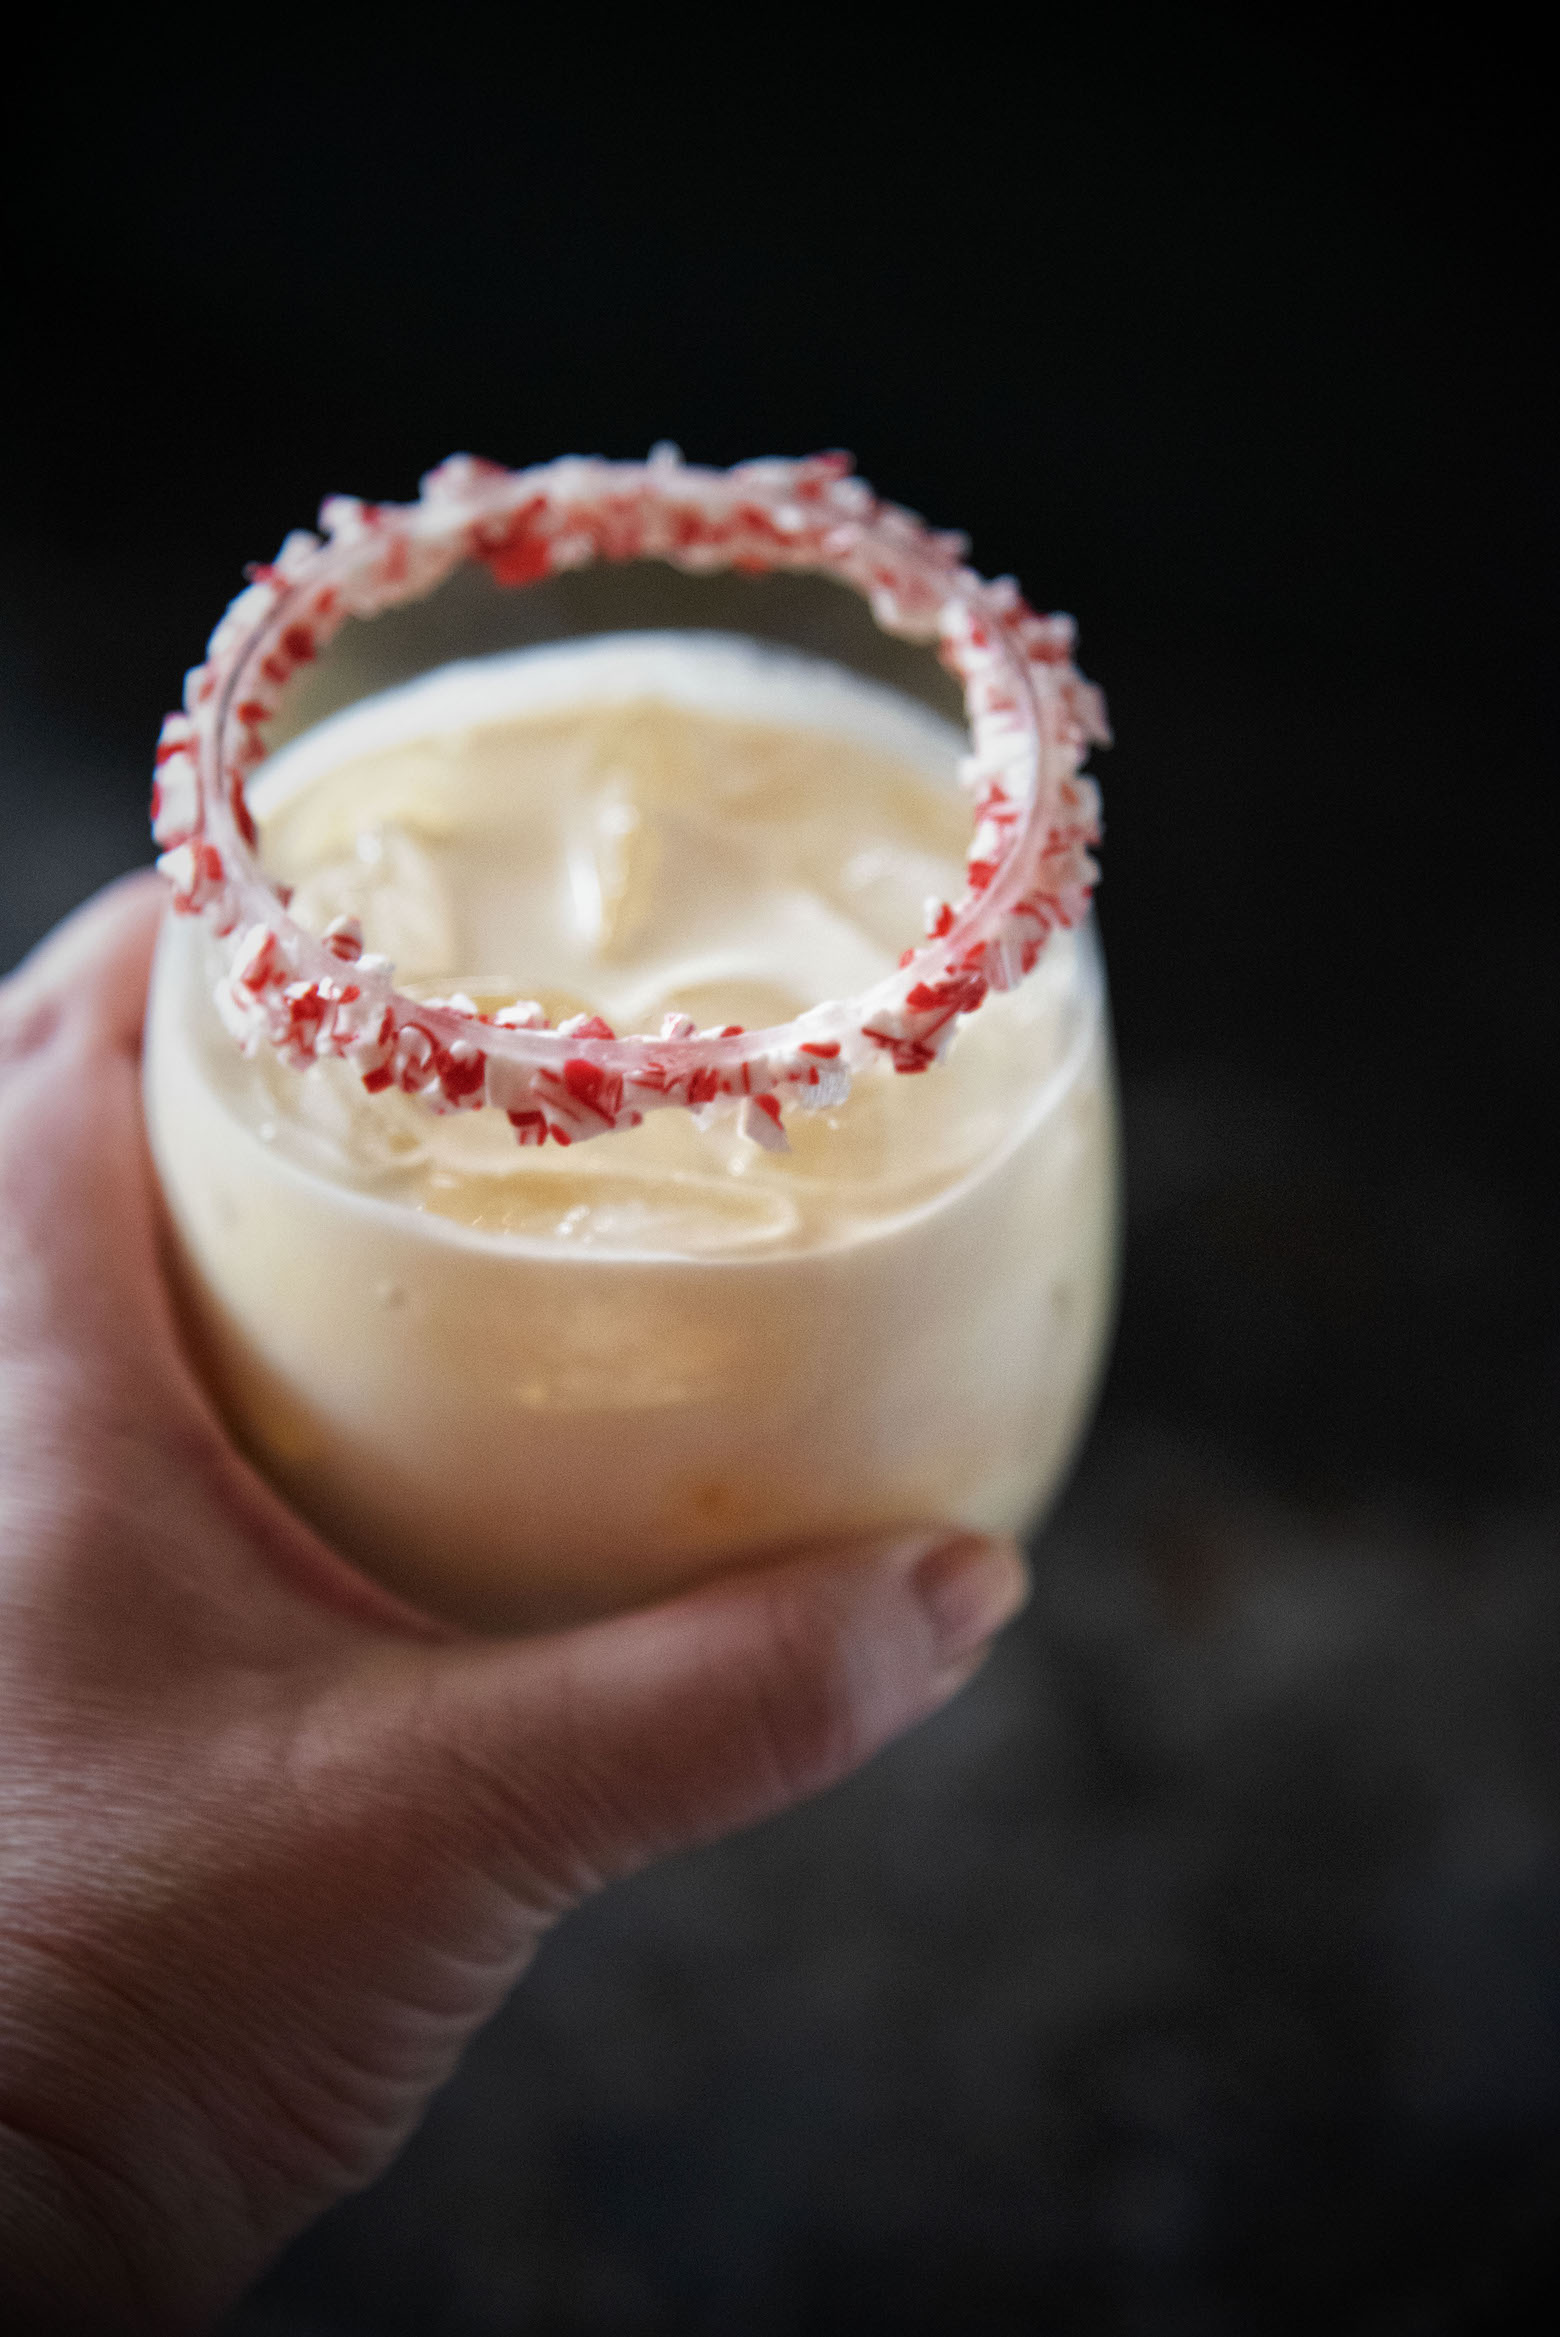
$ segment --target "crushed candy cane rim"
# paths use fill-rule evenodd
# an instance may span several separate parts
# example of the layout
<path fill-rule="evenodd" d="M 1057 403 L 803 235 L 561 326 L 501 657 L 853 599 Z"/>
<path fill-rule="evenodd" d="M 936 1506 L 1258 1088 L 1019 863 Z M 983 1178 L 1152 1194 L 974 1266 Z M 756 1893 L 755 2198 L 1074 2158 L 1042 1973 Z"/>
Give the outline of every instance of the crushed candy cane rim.
<path fill-rule="evenodd" d="M 663 445 L 643 465 L 573 457 L 521 471 L 457 455 L 426 476 L 415 504 L 382 506 L 334 496 L 321 507 L 322 536 L 295 531 L 227 609 L 160 736 L 151 813 L 174 903 L 231 945 L 215 1002 L 245 1052 L 269 1045 L 300 1069 L 323 1057 L 345 1060 L 371 1093 L 395 1087 L 439 1111 L 492 1107 L 506 1113 L 521 1144 L 572 1143 L 639 1124 L 649 1110 L 736 1108 L 744 1134 L 769 1149 L 785 1149 L 783 1107 L 833 1108 L 870 1064 L 914 1074 L 935 1065 L 962 1018 L 1030 973 L 1053 931 L 1081 921 L 1097 874 L 1098 791 L 1079 769 L 1091 742 L 1109 742 L 1102 700 L 1072 665 L 1073 621 L 1031 611 L 1011 579 L 987 581 L 963 563 L 966 542 L 875 496 L 840 453 L 702 469 Z M 390 961 L 365 952 L 357 921 L 344 917 L 316 936 L 289 915 L 289 890 L 265 875 L 245 794 L 287 684 L 347 621 L 427 596 L 463 561 L 480 561 L 500 585 L 517 586 L 596 561 L 651 558 L 694 572 L 783 570 L 827 574 L 863 595 L 884 632 L 935 647 L 963 687 L 972 748 L 959 767 L 976 816 L 961 900 L 927 902 L 925 938 L 865 994 L 816 1006 L 783 1027 L 699 1032 L 687 1017 L 668 1016 L 659 1035 L 620 1037 L 595 1015 L 550 1026 L 539 1006 L 522 1004 L 485 1016 L 467 998 L 417 999 L 395 989 Z"/>

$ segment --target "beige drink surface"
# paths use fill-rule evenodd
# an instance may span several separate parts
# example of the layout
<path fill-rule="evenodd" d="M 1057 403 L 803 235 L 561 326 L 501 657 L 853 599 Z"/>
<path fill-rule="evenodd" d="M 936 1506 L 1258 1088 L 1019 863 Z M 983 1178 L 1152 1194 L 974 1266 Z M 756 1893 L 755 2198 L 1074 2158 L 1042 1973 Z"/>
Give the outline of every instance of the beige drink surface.
<path fill-rule="evenodd" d="M 643 1597 L 729 1558 L 924 1515 L 1014 1526 L 1046 1495 L 1074 1438 L 1104 1337 L 1114 1208 L 1112 1120 L 1097 966 L 1091 939 L 1059 935 L 1032 980 L 971 1018 L 943 1065 L 923 1076 L 866 1075 L 836 1110 L 787 1113 L 788 1156 L 759 1151 L 721 1114 L 705 1127 L 678 1109 L 582 1147 L 523 1151 L 494 1111 L 438 1117 L 396 1094 L 370 1098 L 346 1067 L 240 1057 L 210 1006 L 211 944 L 188 927 L 169 931 L 154 995 L 147 1097 L 195 1344 L 238 1434 L 294 1500 L 375 1571 L 422 1602 L 478 1624 L 543 1621 Z M 926 896 L 957 897 L 971 814 L 952 782 L 958 733 L 842 670 L 704 636 L 634 636 L 457 667 L 324 724 L 268 767 L 254 795 L 266 861 L 311 926 L 352 911 L 410 990 L 604 1015 L 619 1032 L 655 1031 L 668 1011 L 757 1029 L 872 984 L 920 932 Z"/>

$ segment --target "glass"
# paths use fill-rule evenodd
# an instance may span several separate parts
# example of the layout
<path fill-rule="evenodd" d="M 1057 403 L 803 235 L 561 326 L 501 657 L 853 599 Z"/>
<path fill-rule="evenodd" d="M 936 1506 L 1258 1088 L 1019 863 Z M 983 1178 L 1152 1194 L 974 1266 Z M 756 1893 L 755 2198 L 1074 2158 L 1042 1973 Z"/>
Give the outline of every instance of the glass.
<path fill-rule="evenodd" d="M 1099 711 L 1065 656 L 1070 634 L 960 566 L 961 547 L 871 499 L 835 462 L 699 473 L 660 453 L 647 465 L 562 465 L 529 475 L 451 464 L 400 512 L 327 505 L 330 541 L 294 537 L 224 620 L 163 745 L 157 822 L 178 899 L 201 914 L 169 918 L 154 973 L 146 1061 L 147 1114 L 188 1340 L 239 1442 L 300 1510 L 369 1571 L 431 1611 L 482 1629 L 546 1625 L 649 1598 L 720 1567 L 829 1537 L 940 1518 L 1016 1531 L 1052 1497 L 1083 1426 L 1109 1329 L 1116 1231 L 1116 1128 L 1102 968 L 1086 901 L 1090 790 L 1075 774 Z M 641 864 L 664 890 L 667 842 L 734 824 L 791 895 L 839 901 L 839 858 L 808 864 L 795 803 L 835 842 L 882 802 L 888 844 L 848 854 L 848 928 L 886 951 L 855 1000 L 781 994 L 774 981 L 661 989 L 662 1035 L 617 1040 L 586 994 L 542 999 L 548 1024 L 514 1004 L 515 972 L 472 963 L 466 903 L 432 927 L 416 818 L 383 819 L 388 753 L 456 757 L 456 797 L 488 749 L 535 741 L 537 707 L 592 721 L 612 695 L 627 709 L 629 769 L 562 792 L 559 881 L 584 873 L 598 925 Z M 910 907 L 901 809 L 945 832 L 961 746 L 978 819 L 967 893 Z M 356 861 L 321 891 L 320 840 L 356 785 Z M 644 792 L 644 703 L 672 726 L 671 781 Z M 398 992 L 339 906 L 394 934 Z M 952 731 L 960 694 L 926 644 L 960 668 L 975 717 L 973 745 Z M 599 981 L 631 985 L 635 951 L 600 947 Z"/>

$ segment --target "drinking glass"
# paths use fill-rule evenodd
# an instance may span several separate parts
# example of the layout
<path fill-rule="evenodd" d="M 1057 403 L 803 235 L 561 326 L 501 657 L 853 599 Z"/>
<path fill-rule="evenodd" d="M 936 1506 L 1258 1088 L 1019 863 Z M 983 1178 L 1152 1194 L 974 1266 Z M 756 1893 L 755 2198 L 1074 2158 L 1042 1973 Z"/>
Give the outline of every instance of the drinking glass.
<path fill-rule="evenodd" d="M 175 1290 L 190 1347 L 240 1446 L 301 1511 L 370 1572 L 427 1610 L 475 1629 L 542 1628 L 654 1598 L 710 1572 L 828 1539 L 934 1520 L 1018 1531 L 1052 1498 L 1084 1425 L 1111 1321 L 1117 1214 L 1116 1120 L 1102 962 L 1088 903 L 1098 806 L 1081 765 L 1103 711 L 1071 663 L 1071 628 L 967 567 L 963 543 L 876 499 L 837 456 L 701 471 L 661 448 L 643 465 L 574 460 L 517 473 L 455 457 L 404 507 L 328 501 L 320 535 L 294 534 L 225 615 L 160 743 L 154 821 L 173 895 L 149 1001 L 145 1094 Z M 354 916 L 312 917 L 306 868 L 283 880 L 273 840 L 315 783 L 378 739 L 470 737 L 517 674 L 558 708 L 608 687 L 683 697 L 689 720 L 755 720 L 818 760 L 885 749 L 970 805 L 963 890 L 907 913 L 902 954 L 853 997 L 821 997 L 754 1029 L 675 1012 L 625 1036 L 567 1000 L 506 1000 L 467 965 L 414 976 L 366 947 Z M 850 882 L 891 904 L 909 863 L 893 844 L 853 859 Z"/>

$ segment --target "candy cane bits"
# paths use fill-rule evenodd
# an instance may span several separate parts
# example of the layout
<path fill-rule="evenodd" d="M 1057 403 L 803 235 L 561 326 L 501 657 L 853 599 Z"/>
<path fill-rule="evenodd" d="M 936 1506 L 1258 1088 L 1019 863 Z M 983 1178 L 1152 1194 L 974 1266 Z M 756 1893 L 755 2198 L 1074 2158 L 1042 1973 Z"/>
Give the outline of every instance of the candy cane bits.
<path fill-rule="evenodd" d="M 521 1144 L 571 1144 L 637 1124 L 653 1109 L 737 1108 L 743 1133 L 765 1148 L 786 1150 L 783 1109 L 838 1106 L 856 1074 L 875 1063 L 909 1074 L 932 1068 L 963 1018 L 1031 972 L 1052 932 L 1082 919 L 1097 872 L 1089 849 L 1100 837 L 1097 788 L 1079 769 L 1091 743 L 1109 741 L 1101 698 L 1071 664 L 1072 620 L 1030 611 L 1011 579 L 986 581 L 964 563 L 965 541 L 875 497 L 840 453 L 706 470 L 661 447 L 643 465 L 573 457 L 519 472 L 456 455 L 425 477 L 417 503 L 380 506 L 338 496 L 323 504 L 320 535 L 295 531 L 226 611 L 160 735 L 151 818 L 175 905 L 230 939 L 231 956 L 215 995 L 224 1022 L 246 1052 L 268 1043 L 297 1067 L 329 1055 L 349 1063 L 371 1093 L 394 1086 L 438 1111 L 501 1109 Z M 346 622 L 429 594 L 463 561 L 481 561 L 501 586 L 518 586 L 597 561 L 651 558 L 691 571 L 815 571 L 854 587 L 886 633 L 933 645 L 963 688 L 972 746 L 959 771 L 976 816 L 961 900 L 928 902 L 924 938 L 867 994 L 818 1006 L 784 1027 L 703 1032 L 671 1015 L 657 1036 L 620 1037 L 595 1015 L 552 1026 L 530 1006 L 481 1015 L 469 999 L 418 1000 L 395 990 L 390 962 L 364 952 L 360 928 L 345 917 L 315 936 L 289 916 L 286 891 L 263 873 L 245 788 L 265 753 L 262 732 L 292 679 Z"/>

